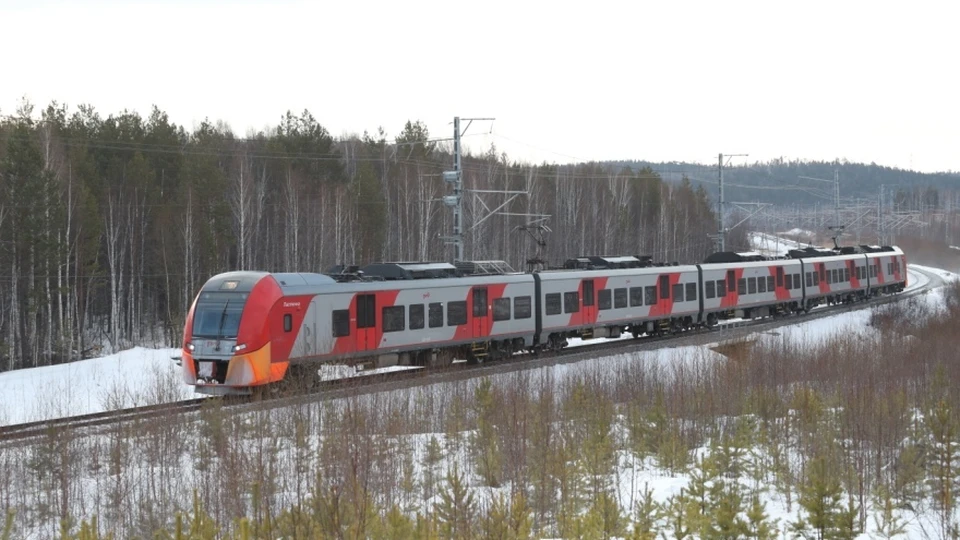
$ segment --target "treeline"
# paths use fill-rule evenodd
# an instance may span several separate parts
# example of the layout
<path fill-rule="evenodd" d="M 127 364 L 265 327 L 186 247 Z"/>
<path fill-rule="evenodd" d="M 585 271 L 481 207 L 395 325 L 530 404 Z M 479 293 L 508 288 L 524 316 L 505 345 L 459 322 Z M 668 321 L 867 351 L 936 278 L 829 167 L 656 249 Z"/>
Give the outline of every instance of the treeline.
<path fill-rule="evenodd" d="M 441 173 L 452 168 L 451 148 L 435 144 L 423 124 L 409 121 L 395 138 L 384 132 L 334 138 L 310 112 L 284 114 L 274 128 L 242 139 L 224 124 L 204 121 L 191 132 L 171 122 L 167 114 L 155 107 L 146 117 L 130 111 L 104 116 L 86 105 L 73 111 L 55 102 L 39 112 L 25 102 L 15 115 L 0 122 L 0 370 L 57 363 L 137 344 L 177 344 L 184 315 L 199 287 L 211 276 L 227 270 L 321 271 L 333 265 L 388 260 L 451 260 L 453 251 L 439 237 L 451 234 L 451 213 L 440 199 L 451 192 Z M 529 192 L 508 202 L 505 195 L 466 193 L 464 197 L 467 259 L 504 259 L 520 270 L 537 254 L 553 264 L 582 254 L 648 254 L 661 261 L 698 261 L 711 251 L 715 217 L 705 191 L 685 182 L 669 185 L 650 169 L 633 170 L 605 165 L 537 166 L 514 162 L 492 146 L 485 154 L 464 157 L 464 184 L 467 189 Z M 521 227 L 532 219 L 529 215 L 550 215 L 542 251 Z M 501 214 L 470 227 L 504 202 Z"/>
<path fill-rule="evenodd" d="M 724 167 L 725 196 L 728 201 L 750 201 L 783 205 L 797 205 L 832 204 L 833 185 L 801 178 L 808 177 L 833 181 L 835 170 L 839 177 L 841 197 L 846 204 L 855 199 L 877 199 L 881 186 L 885 186 L 885 204 L 894 212 L 948 209 L 956 209 L 960 194 L 960 172 L 926 173 L 874 164 L 854 163 L 844 160 L 824 161 L 777 158 L 771 161 L 747 163 L 733 159 Z M 715 193 L 717 183 L 717 162 L 705 165 L 681 162 L 659 163 L 644 161 L 623 161 L 614 163 L 619 167 L 627 167 L 633 170 L 648 169 L 656 171 L 666 181 L 679 181 L 685 177 Z"/>

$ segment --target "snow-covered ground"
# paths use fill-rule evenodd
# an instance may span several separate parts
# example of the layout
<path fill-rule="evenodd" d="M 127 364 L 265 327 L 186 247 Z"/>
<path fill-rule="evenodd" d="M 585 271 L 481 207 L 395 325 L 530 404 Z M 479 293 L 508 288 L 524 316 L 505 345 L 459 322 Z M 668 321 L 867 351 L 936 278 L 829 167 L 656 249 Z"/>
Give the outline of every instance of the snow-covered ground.
<path fill-rule="evenodd" d="M 810 245 L 771 234 L 758 232 L 749 233 L 749 240 L 754 250 L 762 255 L 769 256 L 785 256 L 789 250 L 808 247 Z M 792 232 L 788 232 L 783 234 L 792 235 Z"/>

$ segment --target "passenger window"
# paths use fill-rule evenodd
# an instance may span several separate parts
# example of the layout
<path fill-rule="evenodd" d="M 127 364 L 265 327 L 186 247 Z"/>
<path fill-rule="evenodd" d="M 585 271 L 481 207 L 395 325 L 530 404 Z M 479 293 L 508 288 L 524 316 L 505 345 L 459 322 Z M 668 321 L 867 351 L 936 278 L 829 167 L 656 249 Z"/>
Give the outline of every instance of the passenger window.
<path fill-rule="evenodd" d="M 434 328 L 443 327 L 443 307 L 442 303 L 437 302 L 428 304 L 428 311 L 429 327 Z"/>
<path fill-rule="evenodd" d="M 409 328 L 412 330 L 420 329 L 424 328 L 424 304 L 413 304 L 409 306 Z"/>
<path fill-rule="evenodd" d="M 656 286 L 648 286 L 644 288 L 645 303 L 649 306 L 657 305 L 657 290 Z"/>
<path fill-rule="evenodd" d="M 794 285 L 794 289 L 800 289 L 802 288 L 801 275 L 799 274 L 794 274 L 793 277 Z"/>
<path fill-rule="evenodd" d="M 511 302 L 510 298 L 499 298 L 493 300 L 493 321 L 502 321 L 510 319 L 511 311 Z"/>
<path fill-rule="evenodd" d="M 332 313 L 332 329 L 333 337 L 342 337 L 349 336 L 350 332 L 349 315 L 349 310 L 334 310 Z"/>
<path fill-rule="evenodd" d="M 467 310 L 466 301 L 454 301 L 447 304 L 447 322 L 448 326 L 457 326 L 467 324 Z"/>
<path fill-rule="evenodd" d="M 575 313 L 579 311 L 579 293 L 575 291 L 573 292 L 568 292 L 564 293 L 564 313 Z"/>
<path fill-rule="evenodd" d="M 727 295 L 726 286 L 726 280 L 718 280 L 716 283 L 717 298 L 723 298 Z"/>
<path fill-rule="evenodd" d="M 674 302 L 684 302 L 683 296 L 684 288 L 683 284 L 675 284 L 672 288 L 672 294 Z"/>
<path fill-rule="evenodd" d="M 740 278 L 737 282 L 737 289 L 739 292 L 739 294 L 744 295 L 748 293 L 747 288 L 747 279 L 745 278 Z"/>
<path fill-rule="evenodd" d="M 515 319 L 529 319 L 532 315 L 531 300 L 531 296 L 522 296 L 514 298 L 514 315 Z"/>
<path fill-rule="evenodd" d="M 789 274 L 786 277 L 785 283 L 784 285 L 787 290 L 792 290 L 793 286 L 793 276 Z"/>
<path fill-rule="evenodd" d="M 394 332 L 403 331 L 405 328 L 405 310 L 404 306 L 386 306 L 382 308 L 382 323 L 384 332 Z"/>
<path fill-rule="evenodd" d="M 642 306 L 644 302 L 643 301 L 643 287 L 633 287 L 629 289 L 630 293 L 630 306 L 635 307 Z M 653 302 L 648 301 L 648 305 L 655 303 L 655 298 Z"/>
<path fill-rule="evenodd" d="M 626 308 L 628 303 L 627 298 L 627 288 L 618 288 L 614 290 L 614 309 Z"/>
<path fill-rule="evenodd" d="M 757 288 L 757 292 L 760 293 L 765 293 L 767 289 L 766 285 L 766 281 L 765 278 L 761 277 L 759 278 L 758 279 Z"/>
<path fill-rule="evenodd" d="M 545 300 L 545 315 L 556 315 L 561 313 L 561 297 L 560 293 L 551 293 L 546 295 Z"/>
<path fill-rule="evenodd" d="M 705 298 L 710 299 L 715 298 L 716 294 L 716 282 L 712 281 L 706 281 L 705 284 Z"/>
<path fill-rule="evenodd" d="M 692 301 L 697 300 L 697 283 L 688 283 L 684 286 L 686 287 L 685 300 L 688 301 Z"/>
<path fill-rule="evenodd" d="M 597 291 L 598 309 L 601 310 L 608 310 L 612 308 L 612 291 L 609 289 L 602 289 Z"/>
<path fill-rule="evenodd" d="M 752 277 L 748 279 L 748 284 L 747 282 L 748 292 L 750 294 L 755 294 L 757 291 L 756 277 Z"/>
<path fill-rule="evenodd" d="M 766 279 L 767 285 L 767 290 L 771 292 L 775 291 L 774 282 L 774 277 L 769 275 Z"/>

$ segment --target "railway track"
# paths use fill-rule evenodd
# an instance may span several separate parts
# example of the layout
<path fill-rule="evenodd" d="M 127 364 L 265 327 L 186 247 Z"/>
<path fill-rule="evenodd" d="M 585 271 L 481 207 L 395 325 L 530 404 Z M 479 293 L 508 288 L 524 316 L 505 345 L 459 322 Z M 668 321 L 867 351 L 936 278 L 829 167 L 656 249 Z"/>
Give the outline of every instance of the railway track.
<path fill-rule="evenodd" d="M 799 316 L 794 315 L 722 324 L 712 329 L 703 329 L 662 336 L 648 336 L 636 339 L 606 340 L 560 351 L 524 357 L 523 361 L 500 361 L 474 365 L 456 363 L 445 369 L 430 370 L 417 368 L 323 381 L 309 388 L 302 388 L 274 394 L 263 392 L 253 396 L 222 398 L 205 397 L 170 403 L 146 406 L 4 426 L 0 426 L 0 445 L 23 444 L 68 429 L 75 433 L 89 434 L 118 424 L 148 421 L 152 419 L 199 412 L 204 405 L 214 403 L 239 412 L 245 410 L 283 407 L 323 399 L 335 399 L 363 393 L 373 393 L 505 373 L 522 371 L 575 362 L 610 354 L 626 354 L 672 346 L 700 345 L 741 338 L 753 333 L 905 300 L 920 295 L 943 285 L 943 280 L 934 273 L 918 269 L 912 270 L 927 276 L 928 282 L 924 286 L 895 295 L 875 298 L 869 301 L 823 307 Z"/>

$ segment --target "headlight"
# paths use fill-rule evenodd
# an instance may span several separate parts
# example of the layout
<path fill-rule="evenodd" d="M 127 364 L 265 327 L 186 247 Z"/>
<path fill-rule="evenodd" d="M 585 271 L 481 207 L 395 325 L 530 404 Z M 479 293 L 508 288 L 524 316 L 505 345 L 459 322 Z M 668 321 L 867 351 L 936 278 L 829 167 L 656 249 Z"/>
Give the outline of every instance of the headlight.
<path fill-rule="evenodd" d="M 243 350 L 246 349 L 247 345 L 245 344 L 238 344 L 233 347 L 234 352 L 238 352 Z"/>
<path fill-rule="evenodd" d="M 186 345 L 186 349 L 192 352 L 193 351 L 195 350 L 195 346 L 191 343 L 187 343 Z"/>

